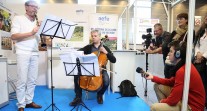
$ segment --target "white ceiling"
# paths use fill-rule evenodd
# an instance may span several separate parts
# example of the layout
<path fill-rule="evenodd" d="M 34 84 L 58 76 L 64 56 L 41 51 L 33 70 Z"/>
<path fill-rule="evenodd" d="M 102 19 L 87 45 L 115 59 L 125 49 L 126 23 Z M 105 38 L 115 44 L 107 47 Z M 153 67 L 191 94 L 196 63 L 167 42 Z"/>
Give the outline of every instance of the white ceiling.
<path fill-rule="evenodd" d="M 97 0 L 96 11 L 97 13 L 101 13 L 116 14 L 120 15 L 123 11 L 127 5 L 128 4 L 128 0 Z M 62 3 L 73 4 L 77 4 L 77 0 L 39 0 L 40 5 L 41 4 L 52 3 L 50 4 L 57 3 Z M 21 3 L 21 4 L 25 2 L 27 0 L 0 0 L 0 3 L 7 3 L 5 4 L 11 3 L 15 4 L 15 3 L 19 4 L 17 3 Z"/>
<path fill-rule="evenodd" d="M 103 13 L 114 14 L 118 14 L 119 16 L 121 15 L 128 4 L 129 2 L 127 1 L 134 1 L 132 0 L 97 0 L 96 11 L 98 13 Z M 39 0 L 40 2 L 40 4 L 51 3 L 51 4 L 54 3 L 62 3 L 73 4 L 77 4 L 77 0 Z M 27 0 L 0 0 L 0 3 L 23 3 Z M 178 1 L 180 0 L 150 0 L 147 1 L 155 2 L 163 2 L 168 3 L 168 4 L 172 2 Z M 148 0 L 138 0 L 139 1 L 146 1 Z M 207 1 L 205 0 L 198 0 L 201 1 Z M 185 0 L 188 1 L 190 0 Z"/>

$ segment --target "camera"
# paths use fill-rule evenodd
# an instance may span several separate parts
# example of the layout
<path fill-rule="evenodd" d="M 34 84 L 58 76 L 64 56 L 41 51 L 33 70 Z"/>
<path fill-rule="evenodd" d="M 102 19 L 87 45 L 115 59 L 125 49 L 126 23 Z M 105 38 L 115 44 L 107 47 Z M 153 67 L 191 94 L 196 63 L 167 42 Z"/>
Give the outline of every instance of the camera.
<path fill-rule="evenodd" d="M 152 36 L 151 34 L 152 30 L 151 28 L 147 28 L 146 31 L 148 34 L 144 35 L 143 33 L 142 38 L 143 39 L 145 39 L 145 42 L 144 42 L 146 46 L 147 49 L 149 47 L 151 42 Z"/>
<path fill-rule="evenodd" d="M 152 35 L 150 33 L 153 31 L 151 30 L 153 29 L 150 28 L 146 29 L 146 30 L 148 34 L 144 35 L 143 33 L 142 38 L 143 39 L 151 39 L 152 37 Z"/>

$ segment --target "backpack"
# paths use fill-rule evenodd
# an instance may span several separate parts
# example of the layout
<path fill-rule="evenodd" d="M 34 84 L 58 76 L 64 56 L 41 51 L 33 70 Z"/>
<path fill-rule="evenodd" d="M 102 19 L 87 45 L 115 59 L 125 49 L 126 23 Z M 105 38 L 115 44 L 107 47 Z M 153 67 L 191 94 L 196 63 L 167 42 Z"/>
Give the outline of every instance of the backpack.
<path fill-rule="evenodd" d="M 119 87 L 120 91 L 121 97 L 132 97 L 136 96 L 139 97 L 137 94 L 136 90 L 135 89 L 136 85 L 135 87 L 130 80 L 123 80 L 118 87 Z"/>

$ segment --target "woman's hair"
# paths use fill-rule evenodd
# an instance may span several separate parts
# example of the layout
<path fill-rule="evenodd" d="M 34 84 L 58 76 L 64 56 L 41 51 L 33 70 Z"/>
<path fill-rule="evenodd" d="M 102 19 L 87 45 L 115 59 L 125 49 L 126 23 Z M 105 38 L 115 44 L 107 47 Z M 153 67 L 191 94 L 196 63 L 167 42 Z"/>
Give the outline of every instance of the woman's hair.
<path fill-rule="evenodd" d="M 177 15 L 177 19 L 184 18 L 187 20 L 188 20 L 188 14 L 186 13 L 181 13 Z"/>
<path fill-rule="evenodd" d="M 207 24 L 205 22 L 206 20 L 205 19 L 207 16 L 207 14 L 206 14 L 203 19 L 203 23 L 202 23 L 200 28 L 203 30 L 205 29 Z"/>
<path fill-rule="evenodd" d="M 194 43 L 194 47 L 198 42 L 199 47 L 200 45 L 200 39 L 203 35 L 205 32 L 205 28 L 207 28 L 207 24 L 205 22 L 205 18 L 207 17 L 207 13 L 204 17 L 203 22 L 201 26 L 198 30 L 195 37 L 196 37 Z"/>

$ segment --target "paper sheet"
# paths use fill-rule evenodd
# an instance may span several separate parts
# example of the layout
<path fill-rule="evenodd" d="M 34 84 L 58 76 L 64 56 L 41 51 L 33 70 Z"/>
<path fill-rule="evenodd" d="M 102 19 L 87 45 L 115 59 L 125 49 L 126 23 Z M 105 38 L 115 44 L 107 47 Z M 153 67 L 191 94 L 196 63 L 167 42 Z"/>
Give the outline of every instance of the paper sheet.
<path fill-rule="evenodd" d="M 86 68 L 84 69 L 86 69 L 90 72 L 94 72 L 92 73 L 96 76 L 100 76 L 100 70 L 97 56 L 96 55 L 92 53 L 93 54 L 84 55 L 80 57 L 80 60 L 83 64 L 82 65 Z M 81 70 L 83 75 L 89 75 L 89 73 L 85 70 Z M 84 64 L 85 63 L 93 63 L 93 65 L 91 64 Z"/>
<path fill-rule="evenodd" d="M 36 33 L 39 35 L 41 34 L 49 36 L 63 38 L 63 39 L 67 39 L 69 40 L 71 38 L 74 31 L 75 27 L 76 24 L 70 21 L 54 16 L 50 15 L 49 15 L 47 16 L 46 16 L 41 24 L 39 31 Z M 61 23 L 59 26 L 59 22 L 61 21 Z"/>
<path fill-rule="evenodd" d="M 98 60 L 97 56 L 94 54 L 83 55 L 83 52 L 81 51 L 70 51 L 72 52 L 63 53 L 65 54 L 60 54 L 60 57 L 63 62 L 65 66 L 66 74 L 68 75 L 72 75 L 70 76 L 76 75 L 78 74 L 78 70 L 76 64 L 76 58 L 78 57 L 80 61 L 81 67 L 81 75 L 86 75 L 91 76 L 95 75 L 96 76 L 100 76 L 100 71 L 99 67 Z"/>

